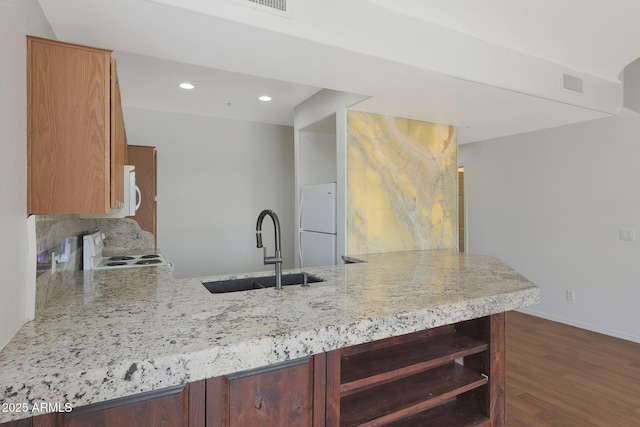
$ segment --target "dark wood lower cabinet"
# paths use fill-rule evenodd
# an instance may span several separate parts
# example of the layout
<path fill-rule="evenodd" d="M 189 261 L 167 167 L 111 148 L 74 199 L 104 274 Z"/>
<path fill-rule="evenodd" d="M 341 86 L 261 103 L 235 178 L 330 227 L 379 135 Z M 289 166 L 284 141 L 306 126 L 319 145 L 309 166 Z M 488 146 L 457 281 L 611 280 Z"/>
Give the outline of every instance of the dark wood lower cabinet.
<path fill-rule="evenodd" d="M 0 424 L 0 427 L 151 427 L 161 426 L 182 427 L 322 427 L 382 426 L 395 427 L 424 426 L 466 426 L 503 427 L 506 418 L 504 324 L 505 318 L 503 313 L 496 315 L 341 349 L 322 354 L 152 392 L 77 408 L 69 413 L 56 413 Z"/>
<path fill-rule="evenodd" d="M 32 427 L 32 418 L 28 418 L 24 419 L 13 421 L 8 422 L 0 424 L 1 427 Z"/>
<path fill-rule="evenodd" d="M 327 400 L 326 427 L 420 426 L 455 427 L 471 426 L 500 427 L 505 426 L 504 313 L 337 350 L 327 353 Z"/>
<path fill-rule="evenodd" d="M 185 385 L 164 389 L 126 398 L 118 399 L 79 408 L 69 413 L 56 414 L 56 427 L 110 427 L 114 426 L 123 427 L 157 426 L 178 427 L 190 427 L 203 426 L 205 417 L 203 401 L 204 403 L 205 384 L 203 380 Z"/>
<path fill-rule="evenodd" d="M 188 384 L 140 394 L 84 406 L 79 408 L 75 408 L 70 412 L 51 413 L 21 420 L 0 424 L 0 427 L 148 427 L 201 427 L 205 425 L 205 381 L 199 381 Z"/>
<path fill-rule="evenodd" d="M 299 427 L 324 426 L 313 419 L 320 421 L 324 412 L 323 399 L 319 399 L 320 405 L 316 404 L 314 397 L 316 390 L 314 386 L 316 370 L 314 369 L 315 363 L 323 358 L 308 357 L 303 359 L 285 362 L 266 367 L 208 380 L 207 385 L 207 398 L 208 404 L 207 427 L 265 427 L 280 426 Z M 320 418 L 313 414 L 320 410 Z"/>

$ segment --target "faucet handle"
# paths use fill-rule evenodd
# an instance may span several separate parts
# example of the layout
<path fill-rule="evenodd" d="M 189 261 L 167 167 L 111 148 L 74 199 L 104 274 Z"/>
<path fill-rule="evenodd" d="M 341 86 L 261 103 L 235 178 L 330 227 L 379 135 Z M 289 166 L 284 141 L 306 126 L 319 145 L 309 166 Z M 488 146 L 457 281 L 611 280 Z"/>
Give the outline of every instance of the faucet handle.
<path fill-rule="evenodd" d="M 278 253 L 271 257 L 267 256 L 267 251 L 266 246 L 264 249 L 263 247 L 263 251 L 264 257 L 263 255 L 264 260 L 264 264 L 281 264 L 283 260 L 282 259 L 281 255 Z"/>

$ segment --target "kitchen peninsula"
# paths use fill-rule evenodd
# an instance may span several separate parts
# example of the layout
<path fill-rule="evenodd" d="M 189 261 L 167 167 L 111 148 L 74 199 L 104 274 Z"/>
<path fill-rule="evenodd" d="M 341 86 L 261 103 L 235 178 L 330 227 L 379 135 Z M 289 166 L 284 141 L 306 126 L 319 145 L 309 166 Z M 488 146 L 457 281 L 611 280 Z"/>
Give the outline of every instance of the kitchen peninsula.
<path fill-rule="evenodd" d="M 131 417 L 141 416 L 138 405 L 161 398 L 163 414 L 173 404 L 183 426 L 232 425 L 238 420 L 265 426 L 261 413 L 277 414 L 278 409 L 270 406 L 279 392 L 295 400 L 293 411 L 285 410 L 289 425 L 395 425 L 411 425 L 410 417 L 440 410 L 448 418 L 447 406 L 473 401 L 467 405 L 479 420 L 474 425 L 501 425 L 504 420 L 504 312 L 538 303 L 540 289 L 496 258 L 444 250 L 431 250 L 354 256 L 362 263 L 304 269 L 325 279 L 308 287 L 288 286 L 281 291 L 267 289 L 211 295 L 200 282 L 222 278 L 174 279 L 167 267 L 78 272 L 39 318 L 26 324 L 0 353 L 0 423 L 34 416 L 48 426 L 76 426 L 120 408 L 136 408 Z M 447 388 L 434 398 L 419 397 L 380 414 L 371 410 L 377 396 L 401 386 L 404 392 L 431 381 Z M 392 368 L 371 368 L 367 360 L 386 360 Z M 370 403 L 358 398 L 363 390 Z M 257 388 L 275 392 L 252 393 Z M 17 411 L 21 404 L 28 412 Z M 429 354 L 416 359 L 415 354 Z"/>

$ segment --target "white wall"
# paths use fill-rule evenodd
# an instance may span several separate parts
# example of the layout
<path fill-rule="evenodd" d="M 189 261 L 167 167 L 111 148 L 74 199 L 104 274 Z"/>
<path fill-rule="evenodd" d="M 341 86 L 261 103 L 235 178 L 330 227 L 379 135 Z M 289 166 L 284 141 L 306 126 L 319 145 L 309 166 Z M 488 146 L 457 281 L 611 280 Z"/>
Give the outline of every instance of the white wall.
<path fill-rule="evenodd" d="M 640 58 L 627 65 L 624 69 L 622 74 L 623 86 L 623 104 L 625 108 L 638 112 L 640 112 Z"/>
<path fill-rule="evenodd" d="M 52 32 L 36 0 L 7 1 L 0 0 L 0 151 L 0 242 L 0 270 L 2 274 L 0 280 L 0 349 L 4 346 L 27 319 L 28 313 L 33 312 L 33 307 L 27 307 L 28 302 L 33 302 L 33 288 L 27 286 L 27 282 L 34 282 L 35 278 L 28 274 L 26 202 L 26 34 L 52 38 Z"/>
<path fill-rule="evenodd" d="M 158 147 L 158 246 L 175 264 L 174 276 L 179 277 L 192 277 L 254 271 L 272 271 L 274 266 L 264 266 L 262 249 L 256 249 L 255 229 L 258 215 L 265 207 L 274 210 L 278 215 L 282 230 L 283 268 L 294 268 L 294 194 L 293 129 L 289 127 L 243 121 L 124 107 L 124 114 L 129 144 L 154 146 Z M 273 254 L 274 246 L 272 221 L 267 216 L 263 226 L 263 240 L 269 255 Z"/>
<path fill-rule="evenodd" d="M 298 182 L 302 186 L 332 182 L 336 182 L 337 176 L 336 136 L 335 131 L 331 134 L 313 132 L 298 132 L 299 150 Z"/>
<path fill-rule="evenodd" d="M 459 146 L 459 164 L 465 166 L 468 242 L 469 252 L 487 254 L 497 256 L 541 287 L 541 303 L 528 309 L 530 313 L 588 329 L 639 342 L 640 260 L 640 115 L 624 109 L 618 116 L 515 136 Z M 619 228 L 636 229 L 636 241 L 619 240 Z M 575 301 L 567 301 L 565 292 L 569 289 L 576 291 Z"/>

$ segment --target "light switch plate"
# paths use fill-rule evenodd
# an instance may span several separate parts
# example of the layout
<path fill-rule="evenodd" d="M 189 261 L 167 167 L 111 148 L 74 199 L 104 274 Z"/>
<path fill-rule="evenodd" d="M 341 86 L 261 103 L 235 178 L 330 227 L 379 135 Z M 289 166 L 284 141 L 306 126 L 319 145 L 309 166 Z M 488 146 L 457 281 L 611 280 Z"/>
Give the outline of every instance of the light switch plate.
<path fill-rule="evenodd" d="M 620 228 L 619 231 L 619 239 L 621 240 L 634 241 L 635 239 L 635 229 L 626 229 Z"/>

